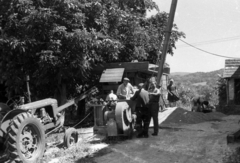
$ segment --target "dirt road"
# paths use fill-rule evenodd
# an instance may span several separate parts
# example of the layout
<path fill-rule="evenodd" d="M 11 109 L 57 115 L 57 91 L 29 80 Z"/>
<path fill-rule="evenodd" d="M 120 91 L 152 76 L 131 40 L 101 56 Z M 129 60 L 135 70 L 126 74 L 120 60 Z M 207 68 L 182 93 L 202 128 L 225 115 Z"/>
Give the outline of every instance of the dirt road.
<path fill-rule="evenodd" d="M 161 123 L 160 128 L 159 135 L 155 137 L 150 134 L 154 131 L 151 127 L 149 132 L 150 138 L 134 138 L 130 140 L 119 141 L 108 143 L 110 142 L 105 143 L 101 141 L 103 137 L 94 139 L 91 137 L 94 137 L 92 128 L 80 129 L 78 130 L 83 141 L 87 141 L 87 143 L 81 143 L 81 140 L 76 147 L 77 148 L 65 150 L 57 145 L 47 148 L 45 155 L 45 159 L 44 163 L 48 162 L 55 163 L 63 162 L 64 163 L 68 162 L 79 163 L 155 163 L 236 163 L 236 161 L 228 162 L 223 162 L 223 160 L 231 149 L 235 149 L 239 144 L 228 145 L 226 139 L 227 135 L 240 129 L 238 122 L 240 120 L 240 116 L 237 115 L 233 116 L 224 116 L 221 120 L 213 121 L 207 121 L 202 123 L 192 124 L 170 123 L 172 124 Z M 63 132 L 59 135 L 52 135 L 52 139 L 48 139 L 50 144 L 63 139 Z M 190 115 L 183 113 L 182 117 L 178 114 L 181 120 L 184 120 L 184 115 L 186 119 L 193 116 L 202 117 L 204 116 L 192 114 Z M 170 110 L 167 114 L 174 115 Z M 172 115 L 170 119 L 177 117 L 173 116 Z"/>
<path fill-rule="evenodd" d="M 169 126 L 169 125 L 162 126 L 157 137 L 150 136 L 149 138 L 134 138 L 131 140 L 122 141 L 115 144 L 111 144 L 104 148 L 99 151 L 90 159 L 88 159 L 89 162 L 104 163 L 173 163 L 221 163 L 223 158 L 226 154 L 232 147 L 227 145 L 226 138 L 227 134 L 238 130 L 239 128 L 238 122 L 240 118 L 240 116 L 228 116 L 219 121 L 214 121 L 201 123 L 197 124 L 176 126 L 177 124 Z M 84 160 L 81 159 L 76 162 L 81 162 Z M 152 133 L 152 129 L 150 129 L 150 133 Z"/>

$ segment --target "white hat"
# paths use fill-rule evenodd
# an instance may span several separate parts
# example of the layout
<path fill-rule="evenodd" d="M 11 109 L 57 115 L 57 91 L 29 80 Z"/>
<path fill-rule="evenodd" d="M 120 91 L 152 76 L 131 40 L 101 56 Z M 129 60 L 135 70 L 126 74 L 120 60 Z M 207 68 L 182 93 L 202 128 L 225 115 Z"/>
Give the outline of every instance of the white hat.
<path fill-rule="evenodd" d="M 131 81 L 126 77 L 122 80 L 125 81 Z"/>

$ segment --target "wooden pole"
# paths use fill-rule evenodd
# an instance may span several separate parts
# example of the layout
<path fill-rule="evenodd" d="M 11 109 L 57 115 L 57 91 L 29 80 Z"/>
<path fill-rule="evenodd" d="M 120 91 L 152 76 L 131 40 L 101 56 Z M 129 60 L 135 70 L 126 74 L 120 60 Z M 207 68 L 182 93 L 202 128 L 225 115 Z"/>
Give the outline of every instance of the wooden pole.
<path fill-rule="evenodd" d="M 161 59 L 158 66 L 159 66 L 157 78 L 157 82 L 158 86 L 160 86 L 161 78 L 163 73 L 163 69 L 166 58 L 170 38 L 172 29 L 174 18 L 177 5 L 177 0 L 172 0 L 172 2 L 169 15 L 168 23 L 166 29 L 164 38 L 163 51 L 161 57 Z"/>
<path fill-rule="evenodd" d="M 26 77 L 27 90 L 28 94 L 28 101 L 30 104 L 31 100 L 31 96 L 29 84 L 30 78 L 28 74 Z"/>

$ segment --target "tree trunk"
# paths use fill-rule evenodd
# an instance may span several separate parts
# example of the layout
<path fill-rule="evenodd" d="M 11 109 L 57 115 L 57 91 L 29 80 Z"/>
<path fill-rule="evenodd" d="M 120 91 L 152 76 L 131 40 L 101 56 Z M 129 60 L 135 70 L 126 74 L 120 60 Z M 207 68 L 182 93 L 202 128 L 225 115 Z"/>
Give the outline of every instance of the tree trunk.
<path fill-rule="evenodd" d="M 55 92 L 54 98 L 55 97 L 57 99 L 58 103 L 59 107 L 60 106 L 66 103 L 67 99 L 67 97 L 66 84 L 64 83 L 62 83 Z"/>

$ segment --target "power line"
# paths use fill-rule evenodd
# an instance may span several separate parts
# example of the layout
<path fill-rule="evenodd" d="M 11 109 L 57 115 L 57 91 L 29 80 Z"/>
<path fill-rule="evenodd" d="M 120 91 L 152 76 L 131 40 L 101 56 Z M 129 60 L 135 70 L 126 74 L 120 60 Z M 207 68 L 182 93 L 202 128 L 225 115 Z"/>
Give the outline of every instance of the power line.
<path fill-rule="evenodd" d="M 179 40 L 192 47 L 196 49 L 206 53 L 209 54 L 220 57 L 232 59 L 240 59 L 240 58 L 234 57 L 230 57 L 217 54 L 213 53 L 207 51 L 196 47 L 180 39 Z"/>
<path fill-rule="evenodd" d="M 194 46 L 199 45 L 212 44 L 221 42 L 225 42 L 229 41 L 236 40 L 240 39 L 240 36 L 236 36 L 232 37 L 224 38 L 212 40 L 199 42 L 193 43 L 191 44 L 194 45 L 196 45 Z M 188 46 L 183 44 L 178 46 L 179 48 L 186 47 Z"/>

